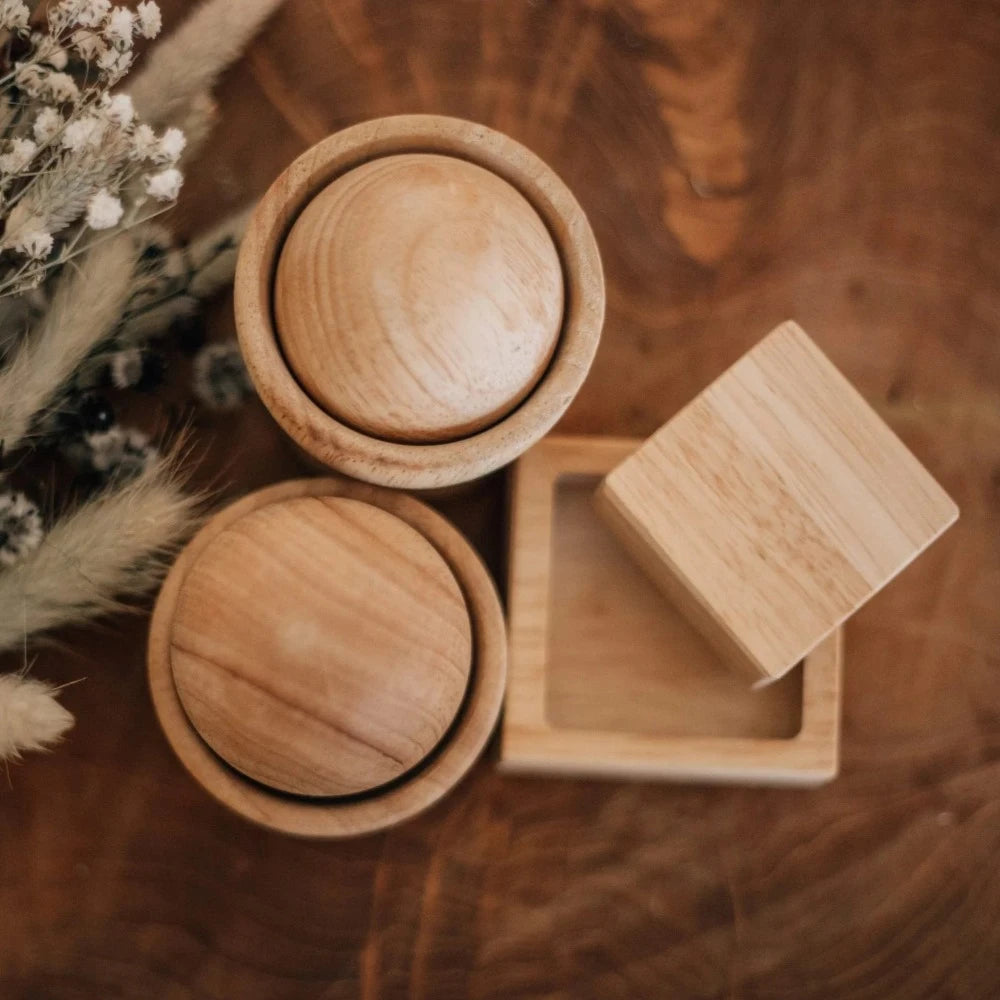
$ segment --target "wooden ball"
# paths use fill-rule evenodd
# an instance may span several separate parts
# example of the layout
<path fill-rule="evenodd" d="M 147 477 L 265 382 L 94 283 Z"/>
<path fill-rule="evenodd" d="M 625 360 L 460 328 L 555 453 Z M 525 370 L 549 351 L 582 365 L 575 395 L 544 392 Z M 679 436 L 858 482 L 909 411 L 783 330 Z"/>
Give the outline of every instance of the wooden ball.
<path fill-rule="evenodd" d="M 306 496 L 262 506 L 226 526 L 206 546 L 183 579 L 170 636 L 170 661 L 178 698 L 199 736 L 230 766 L 272 789 L 307 796 L 341 796 L 370 791 L 405 775 L 435 749 L 459 713 L 473 664 L 470 613 L 454 575 L 436 548 L 415 529 L 378 506 L 341 496 Z"/>
<path fill-rule="evenodd" d="M 493 172 L 454 156 L 415 153 L 380 157 L 343 173 L 308 202 L 290 231 L 279 258 L 273 293 L 277 332 L 289 366 L 308 393 L 325 411 L 366 434 L 392 441 L 432 443 L 456 440 L 492 425 L 514 409 L 535 387 L 554 355 L 563 320 L 564 292 L 560 259 L 550 233 L 534 208 L 513 186 Z"/>

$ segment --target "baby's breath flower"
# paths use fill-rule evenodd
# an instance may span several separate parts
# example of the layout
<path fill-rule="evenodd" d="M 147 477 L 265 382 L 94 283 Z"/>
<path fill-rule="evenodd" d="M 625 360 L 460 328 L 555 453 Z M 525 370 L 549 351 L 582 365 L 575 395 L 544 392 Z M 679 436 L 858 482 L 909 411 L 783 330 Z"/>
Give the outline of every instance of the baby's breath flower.
<path fill-rule="evenodd" d="M 37 64 L 16 62 L 14 66 L 14 82 L 16 86 L 31 96 L 38 96 L 45 85 L 50 74 Z"/>
<path fill-rule="evenodd" d="M 101 107 L 112 122 L 124 128 L 131 124 L 135 116 L 135 109 L 131 98 L 126 94 L 117 94 L 112 97 L 105 95 L 101 103 Z"/>
<path fill-rule="evenodd" d="M 153 39 L 158 35 L 162 27 L 162 21 L 160 9 L 154 0 L 144 0 L 137 5 L 137 13 L 139 24 L 139 29 L 144 38 Z"/>
<path fill-rule="evenodd" d="M 145 183 L 147 193 L 158 201 L 172 201 L 177 198 L 183 179 L 181 172 L 174 168 L 169 168 L 160 172 L 146 176 Z"/>
<path fill-rule="evenodd" d="M 99 68 L 106 74 L 108 86 L 112 86 L 126 74 L 132 63 L 134 57 L 130 50 L 117 51 L 113 48 L 109 48 L 99 54 L 96 61 Z"/>
<path fill-rule="evenodd" d="M 74 25 L 93 27 L 103 22 L 111 6 L 110 0 L 61 0 L 54 7 L 50 8 L 48 16 L 50 31 L 54 34 L 58 34 Z"/>
<path fill-rule="evenodd" d="M 132 138 L 133 146 L 131 157 L 136 160 L 151 159 L 154 155 L 158 146 L 158 140 L 152 128 L 145 124 L 140 124 L 134 131 Z"/>
<path fill-rule="evenodd" d="M 11 141 L 9 151 L 0 156 L 0 171 L 7 174 L 21 173 L 30 163 L 38 150 L 36 143 L 29 139 L 16 138 Z"/>
<path fill-rule="evenodd" d="M 71 5 L 77 8 L 74 12 L 76 23 L 84 27 L 96 27 L 102 23 L 107 16 L 111 8 L 110 0 L 70 0 Z"/>
<path fill-rule="evenodd" d="M 48 8 L 48 21 L 50 32 L 56 34 L 66 29 L 74 20 L 75 15 L 73 8 L 79 6 L 81 0 L 59 0 L 58 3 Z"/>
<path fill-rule="evenodd" d="M 171 127 L 166 130 L 158 142 L 154 158 L 158 162 L 169 164 L 175 164 L 180 157 L 186 145 L 186 139 L 183 132 L 179 128 Z"/>
<path fill-rule="evenodd" d="M 103 30 L 104 36 L 108 41 L 119 49 L 127 49 L 132 46 L 135 18 L 135 14 L 126 7 L 119 6 L 112 9 Z"/>
<path fill-rule="evenodd" d="M 45 86 L 52 100 L 59 102 L 66 102 L 74 100 L 79 96 L 79 90 L 73 78 L 64 72 L 49 73 L 45 81 Z"/>
<path fill-rule="evenodd" d="M 109 50 L 101 37 L 93 31 L 87 30 L 77 30 L 71 37 L 71 43 L 82 59 L 88 62 L 97 60 Z"/>
<path fill-rule="evenodd" d="M 13 244 L 14 249 L 34 259 L 41 260 L 48 256 L 53 246 L 53 236 L 44 230 L 31 230 L 18 235 Z"/>
<path fill-rule="evenodd" d="M 7 30 L 25 30 L 28 26 L 30 12 L 26 4 L 19 0 L 0 0 L 0 28 Z"/>
<path fill-rule="evenodd" d="M 33 133 L 36 141 L 40 144 L 45 144 L 55 136 L 63 126 L 64 120 L 58 110 L 53 107 L 44 107 L 38 114 L 33 125 Z"/>
<path fill-rule="evenodd" d="M 93 195 L 88 204 L 86 220 L 89 227 L 96 230 L 100 230 L 112 228 L 118 224 L 122 217 L 124 210 L 120 199 L 110 193 L 106 188 L 102 188 Z"/>
<path fill-rule="evenodd" d="M 64 129 L 61 141 L 63 147 L 74 152 L 78 152 L 88 147 L 95 148 L 99 146 L 105 132 L 105 123 L 95 115 L 88 115 L 69 122 Z"/>

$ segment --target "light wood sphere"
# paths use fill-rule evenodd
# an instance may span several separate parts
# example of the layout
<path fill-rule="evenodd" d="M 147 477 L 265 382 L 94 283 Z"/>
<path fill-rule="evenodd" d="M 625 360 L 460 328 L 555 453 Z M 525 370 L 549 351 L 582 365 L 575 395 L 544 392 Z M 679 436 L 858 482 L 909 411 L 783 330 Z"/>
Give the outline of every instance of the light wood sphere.
<path fill-rule="evenodd" d="M 340 496 L 306 496 L 262 506 L 228 525 L 204 547 L 182 582 L 170 635 L 170 663 L 179 700 L 200 737 L 229 765 L 269 788 L 304 796 L 342 796 L 368 792 L 406 775 L 437 747 L 460 711 L 472 668 L 472 630 L 464 596 L 448 564 L 431 543 L 407 523 L 373 504 Z"/>
<path fill-rule="evenodd" d="M 538 213 L 520 192 L 496 173 L 454 156 L 416 153 L 380 157 L 347 171 L 315 195 L 302 209 L 282 248 L 275 277 L 274 304 L 277 333 L 288 364 L 303 387 L 324 410 L 362 432 L 389 441 L 428 443 L 455 441 L 496 423 L 527 397 L 543 375 L 559 342 L 564 306 L 563 272 L 554 241 Z"/>

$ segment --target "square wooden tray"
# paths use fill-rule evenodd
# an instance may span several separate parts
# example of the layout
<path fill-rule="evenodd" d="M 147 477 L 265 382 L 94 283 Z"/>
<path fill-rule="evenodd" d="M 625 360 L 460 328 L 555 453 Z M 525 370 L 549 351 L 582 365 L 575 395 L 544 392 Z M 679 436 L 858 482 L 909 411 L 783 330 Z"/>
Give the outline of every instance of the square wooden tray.
<path fill-rule="evenodd" d="M 617 541 L 595 511 L 593 497 L 601 478 L 643 443 L 632 439 L 548 437 L 519 460 L 512 475 L 509 594 L 509 670 L 500 759 L 501 769 L 512 771 L 754 784 L 815 785 L 835 777 L 838 766 L 842 649 L 839 628 L 784 677 L 763 689 L 753 690 L 664 597 Z"/>

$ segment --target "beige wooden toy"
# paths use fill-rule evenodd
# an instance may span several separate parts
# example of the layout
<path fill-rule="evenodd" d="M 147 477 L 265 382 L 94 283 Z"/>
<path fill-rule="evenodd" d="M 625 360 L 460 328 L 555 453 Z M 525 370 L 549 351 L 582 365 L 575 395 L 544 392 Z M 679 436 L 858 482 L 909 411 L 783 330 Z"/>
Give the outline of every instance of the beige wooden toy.
<path fill-rule="evenodd" d="M 911 453 L 799 327 L 789 321 L 772 332 L 607 476 L 598 494 L 603 514 L 636 558 L 684 612 L 731 662 L 745 665 L 759 681 L 784 675 L 956 520 L 957 507 Z"/>
<path fill-rule="evenodd" d="M 505 680 L 506 650 L 501 609 L 491 577 L 469 545 L 443 518 L 409 496 L 341 479 L 313 479 L 280 484 L 243 498 L 211 519 L 174 564 L 156 604 L 150 635 L 149 666 L 154 705 L 168 739 L 192 775 L 222 802 L 254 821 L 293 834 L 332 837 L 371 832 L 410 817 L 445 795 L 475 761 L 497 720 Z"/>
<path fill-rule="evenodd" d="M 753 784 L 814 785 L 832 778 L 837 772 L 842 658 L 840 631 L 835 631 L 806 657 L 802 665 L 765 689 L 752 691 L 638 567 L 598 516 L 593 497 L 602 477 L 643 444 L 633 439 L 548 437 L 515 465 L 512 488 L 509 590 L 509 674 L 503 725 L 500 767 L 509 771 Z"/>
<path fill-rule="evenodd" d="M 266 406 L 295 442 L 318 461 L 361 480 L 403 488 L 436 488 L 476 478 L 509 463 L 552 428 L 580 388 L 596 350 L 604 315 L 603 277 L 593 233 L 577 201 L 549 167 L 518 143 L 481 125 L 439 116 L 416 115 L 381 119 L 345 129 L 308 150 L 278 178 L 257 207 L 241 249 L 235 287 L 237 328 L 249 371 Z"/>
<path fill-rule="evenodd" d="M 379 158 L 343 174 L 311 200 L 293 226 L 280 256 L 275 286 L 276 325 L 288 362 L 305 389 L 330 413 L 374 437 L 426 443 L 454 440 L 489 426 L 512 410 L 534 387 L 555 352 L 563 316 L 563 289 L 558 252 L 539 215 L 516 189 L 494 173 L 452 156 L 406 154 Z"/>

